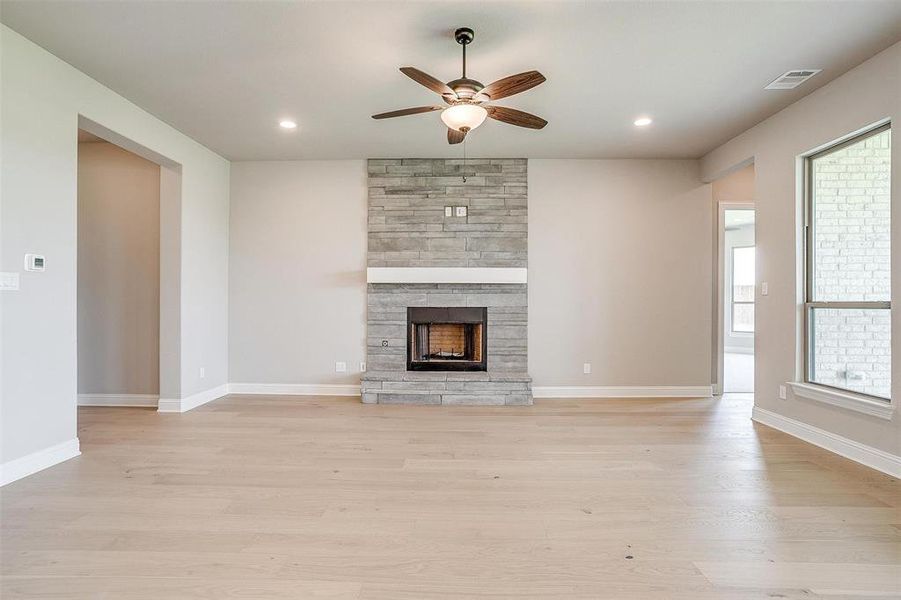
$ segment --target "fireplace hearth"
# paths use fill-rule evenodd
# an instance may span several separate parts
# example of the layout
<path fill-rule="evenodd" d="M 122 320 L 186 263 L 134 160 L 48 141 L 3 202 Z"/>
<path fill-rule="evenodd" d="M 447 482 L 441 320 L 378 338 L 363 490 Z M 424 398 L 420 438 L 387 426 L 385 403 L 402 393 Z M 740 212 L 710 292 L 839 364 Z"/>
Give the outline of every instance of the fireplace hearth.
<path fill-rule="evenodd" d="M 487 371 L 487 307 L 407 307 L 407 371 Z"/>

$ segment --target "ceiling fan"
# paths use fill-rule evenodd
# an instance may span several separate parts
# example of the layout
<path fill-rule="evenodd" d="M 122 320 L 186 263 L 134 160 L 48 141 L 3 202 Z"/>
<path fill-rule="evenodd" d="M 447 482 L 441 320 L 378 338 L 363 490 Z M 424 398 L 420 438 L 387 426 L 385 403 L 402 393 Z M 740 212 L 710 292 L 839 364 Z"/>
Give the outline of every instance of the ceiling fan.
<path fill-rule="evenodd" d="M 430 75 L 413 67 L 401 67 L 400 71 L 418 83 L 439 94 L 448 106 L 432 105 L 397 110 L 373 115 L 372 119 L 383 119 L 442 110 L 441 118 L 448 128 L 447 135 L 448 143 L 455 144 L 462 142 L 468 133 L 482 124 L 487 117 L 513 125 L 534 129 L 542 129 L 548 122 L 540 117 L 516 109 L 486 104 L 533 88 L 546 80 L 542 74 L 533 70 L 503 78 L 485 86 L 480 82 L 466 77 L 466 47 L 474 40 L 474 31 L 469 28 L 458 28 L 455 32 L 455 39 L 463 48 L 462 77 L 445 83 Z"/>

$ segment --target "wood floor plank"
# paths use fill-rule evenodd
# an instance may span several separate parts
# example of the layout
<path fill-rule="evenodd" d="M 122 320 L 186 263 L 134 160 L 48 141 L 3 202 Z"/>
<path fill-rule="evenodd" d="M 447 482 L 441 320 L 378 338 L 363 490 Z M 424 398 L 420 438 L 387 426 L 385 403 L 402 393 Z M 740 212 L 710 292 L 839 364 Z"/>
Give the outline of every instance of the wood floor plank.
<path fill-rule="evenodd" d="M 5 600 L 32 598 L 168 599 L 195 598 L 355 598 L 371 600 L 640 598 L 650 600 L 736 600 L 901 597 L 901 482 L 750 421 L 751 399 L 543 400 L 530 407 L 448 407 L 374 406 L 343 398 L 230 396 L 181 415 L 164 415 L 138 408 L 79 408 L 81 456 L 0 489 L 0 596 Z"/>

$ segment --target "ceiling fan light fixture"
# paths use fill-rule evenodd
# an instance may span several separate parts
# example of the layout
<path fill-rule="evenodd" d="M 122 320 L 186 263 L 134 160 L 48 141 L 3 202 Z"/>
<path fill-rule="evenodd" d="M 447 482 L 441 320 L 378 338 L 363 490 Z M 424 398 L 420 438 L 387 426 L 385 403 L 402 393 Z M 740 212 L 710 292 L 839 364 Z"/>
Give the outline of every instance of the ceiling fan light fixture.
<path fill-rule="evenodd" d="M 486 86 L 474 79 L 467 77 L 466 60 L 466 47 L 475 39 L 472 29 L 463 27 L 455 30 L 455 39 L 462 47 L 462 77 L 446 83 L 420 70 L 410 66 L 401 67 L 400 71 L 409 78 L 440 96 L 447 106 L 437 105 L 419 106 L 375 114 L 371 118 L 378 120 L 441 111 L 441 118 L 446 127 L 447 140 L 450 145 L 463 143 L 467 133 L 478 127 L 488 118 L 515 126 L 533 129 L 541 129 L 547 125 L 547 121 L 535 115 L 508 107 L 487 104 L 531 89 L 547 80 L 540 72 L 533 70 L 509 76 L 495 81 Z"/>
<path fill-rule="evenodd" d="M 486 109 L 479 105 L 466 103 L 460 103 L 449 107 L 442 111 L 441 116 L 442 121 L 451 129 L 458 131 L 470 131 L 480 126 L 485 120 L 488 113 Z"/>

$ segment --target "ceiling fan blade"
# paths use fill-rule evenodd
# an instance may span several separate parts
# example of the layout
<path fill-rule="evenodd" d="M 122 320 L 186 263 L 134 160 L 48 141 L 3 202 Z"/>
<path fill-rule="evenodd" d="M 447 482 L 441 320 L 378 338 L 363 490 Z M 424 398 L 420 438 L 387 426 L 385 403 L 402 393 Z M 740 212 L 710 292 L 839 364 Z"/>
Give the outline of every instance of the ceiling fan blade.
<path fill-rule="evenodd" d="M 447 136 L 449 144 L 457 144 L 462 143 L 466 135 L 466 132 L 459 131 L 448 127 Z"/>
<path fill-rule="evenodd" d="M 400 71 L 418 83 L 435 92 L 443 96 L 451 96 L 456 98 L 456 94 L 447 84 L 428 74 L 413 67 L 401 67 Z"/>
<path fill-rule="evenodd" d="M 372 119 L 383 119 L 409 115 L 430 112 L 444 109 L 444 107 L 436 106 L 423 106 L 411 108 L 403 109 L 372 115 Z"/>
<path fill-rule="evenodd" d="M 513 125 L 534 129 L 541 129 L 547 125 L 547 121 L 535 115 L 511 108 L 498 106 L 485 107 L 488 113 L 488 117 Z"/>
<path fill-rule="evenodd" d="M 532 88 L 547 80 L 540 72 L 534 70 L 510 76 L 496 81 L 483 88 L 474 98 L 475 101 L 492 101 L 519 93 Z"/>

